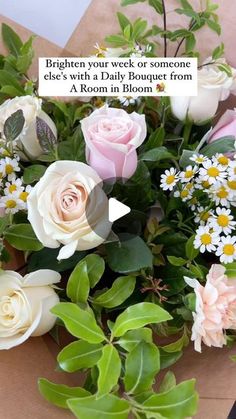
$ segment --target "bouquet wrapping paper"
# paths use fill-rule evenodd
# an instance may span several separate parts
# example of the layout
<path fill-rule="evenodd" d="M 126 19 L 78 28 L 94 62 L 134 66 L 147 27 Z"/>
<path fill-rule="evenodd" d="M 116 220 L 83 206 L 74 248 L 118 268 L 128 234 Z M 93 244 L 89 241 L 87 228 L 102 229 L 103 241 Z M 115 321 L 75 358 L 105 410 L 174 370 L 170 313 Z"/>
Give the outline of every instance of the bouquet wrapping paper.
<path fill-rule="evenodd" d="M 1 351 L 1 370 L 0 417 L 7 419 L 21 419 L 62 418 L 73 417 L 70 413 L 56 408 L 48 403 L 40 396 L 37 386 L 37 378 L 43 376 L 50 380 L 69 385 L 81 385 L 75 373 L 70 375 L 55 371 L 58 348 L 49 335 L 43 338 L 33 338 L 22 345 L 9 351 Z M 236 351 L 225 349 L 205 349 L 203 354 L 199 354 L 190 347 L 185 352 L 184 358 L 171 368 L 179 381 L 193 377 L 197 378 L 197 389 L 201 398 L 199 411 L 196 417 L 200 419 L 226 419 L 235 399 L 236 377 L 236 364 L 232 364 L 228 357 Z M 115 15 L 118 7 L 118 0 L 93 0 L 64 49 L 57 46 L 45 39 L 37 37 L 34 44 L 36 55 L 31 71 L 31 75 L 37 75 L 37 57 L 42 56 L 58 56 L 89 55 L 93 50 L 93 45 L 97 42 L 101 42 L 107 34 L 114 32 L 118 28 Z M 236 67 L 236 57 L 232 41 L 235 37 L 236 31 L 235 27 L 236 11 L 235 6 L 231 0 L 217 0 L 220 7 L 220 14 L 223 31 L 223 38 L 226 48 L 226 57 L 229 63 Z M 202 31 L 199 41 L 200 49 L 204 49 L 203 53 L 206 57 L 217 41 L 211 33 Z M 0 23 L 6 23 L 19 33 L 24 41 L 32 33 L 18 24 L 5 17 L 0 15 Z M 8 270 L 23 266 L 22 254 L 15 254 L 13 265 L 7 266 Z M 135 5 L 126 12 L 132 18 L 138 17 L 140 13 L 140 5 Z M 151 14 L 149 9 L 143 5 L 141 7 L 147 9 L 142 14 L 148 16 L 149 21 L 154 23 L 155 16 Z M 232 109 L 236 104 L 236 97 L 234 97 L 225 106 Z M 179 22 L 171 20 L 171 12 L 168 17 L 172 27 L 179 27 Z M 176 6 L 176 0 L 169 0 L 168 5 L 169 11 Z M 0 45 L 2 52 L 4 46 Z"/>

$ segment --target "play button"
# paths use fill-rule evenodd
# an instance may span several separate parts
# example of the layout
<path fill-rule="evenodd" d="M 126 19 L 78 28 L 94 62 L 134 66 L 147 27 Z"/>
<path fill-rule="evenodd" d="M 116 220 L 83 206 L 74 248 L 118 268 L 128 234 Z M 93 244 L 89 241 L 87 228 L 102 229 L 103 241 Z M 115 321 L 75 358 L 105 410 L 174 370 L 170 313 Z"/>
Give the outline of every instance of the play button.
<path fill-rule="evenodd" d="M 110 198 L 109 200 L 108 215 L 109 221 L 112 223 L 117 220 L 130 213 L 131 209 L 126 205 L 114 198 Z"/>

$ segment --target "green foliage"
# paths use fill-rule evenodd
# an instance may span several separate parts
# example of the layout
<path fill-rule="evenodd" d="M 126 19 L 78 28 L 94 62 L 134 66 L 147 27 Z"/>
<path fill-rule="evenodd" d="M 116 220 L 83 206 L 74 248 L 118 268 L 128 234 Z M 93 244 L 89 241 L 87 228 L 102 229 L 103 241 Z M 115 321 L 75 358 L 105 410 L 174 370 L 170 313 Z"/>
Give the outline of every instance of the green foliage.
<path fill-rule="evenodd" d="M 4 131 L 4 135 L 7 141 L 12 141 L 16 139 L 19 136 L 23 129 L 25 121 L 22 110 L 18 110 L 15 112 L 9 117 L 5 120 L 3 131 Z"/>
<path fill-rule="evenodd" d="M 38 181 L 42 177 L 46 170 L 46 167 L 42 165 L 38 164 L 34 164 L 29 166 L 24 169 L 23 180 L 25 184 L 33 184 L 33 183 Z"/>
<path fill-rule="evenodd" d="M 63 408 L 68 408 L 67 404 L 67 400 L 78 397 L 86 397 L 90 395 L 90 393 L 84 389 L 80 387 L 69 387 L 65 385 L 58 385 L 51 382 L 45 379 L 41 378 L 38 382 L 40 392 L 45 398 L 47 400 L 57 406 Z"/>
<path fill-rule="evenodd" d="M 109 290 L 102 293 L 97 297 L 94 298 L 93 301 L 94 304 L 101 306 L 105 308 L 113 308 L 118 306 L 122 304 L 133 292 L 135 287 L 136 279 L 135 277 L 129 276 L 123 276 L 125 277 L 120 277 L 116 279 L 113 283 L 111 288 Z"/>
<path fill-rule="evenodd" d="M 34 232 L 30 224 L 15 224 L 17 225 L 12 225 L 7 228 L 4 232 L 4 237 L 7 241 L 8 243 L 14 247 L 19 250 L 28 251 L 37 251 L 43 248 L 43 246 L 38 240 L 36 237 Z"/>

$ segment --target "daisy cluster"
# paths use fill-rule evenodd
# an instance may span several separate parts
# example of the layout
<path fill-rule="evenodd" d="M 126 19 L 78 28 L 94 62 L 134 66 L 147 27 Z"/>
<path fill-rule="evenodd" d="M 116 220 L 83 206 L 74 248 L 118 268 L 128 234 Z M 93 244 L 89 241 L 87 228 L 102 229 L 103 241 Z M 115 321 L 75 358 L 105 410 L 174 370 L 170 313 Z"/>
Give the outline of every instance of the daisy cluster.
<path fill-rule="evenodd" d="M 0 152 L 2 157 L 0 159 L 0 185 L 1 189 L 0 200 L 0 212 L 2 217 L 5 214 L 14 214 L 21 210 L 27 210 L 27 199 L 32 186 L 28 186 L 24 187 L 22 178 L 18 176 L 21 169 L 20 170 L 19 162 L 20 158 L 16 155 L 11 156 L 4 156 L 5 150 L 1 149 Z"/>
<path fill-rule="evenodd" d="M 194 247 L 202 253 L 208 252 L 213 253 L 220 258 L 220 263 L 232 263 L 236 258 L 236 222 L 233 213 L 235 213 L 236 208 L 236 159 L 231 160 L 226 156 L 222 154 L 217 154 L 211 158 L 201 155 L 194 154 L 191 158 L 193 164 L 186 167 L 184 171 L 178 171 L 173 167 L 166 171 L 161 177 L 161 188 L 165 191 L 173 191 L 175 197 L 179 197 L 184 202 L 188 205 L 193 212 L 194 221 L 198 225 L 194 242 Z"/>

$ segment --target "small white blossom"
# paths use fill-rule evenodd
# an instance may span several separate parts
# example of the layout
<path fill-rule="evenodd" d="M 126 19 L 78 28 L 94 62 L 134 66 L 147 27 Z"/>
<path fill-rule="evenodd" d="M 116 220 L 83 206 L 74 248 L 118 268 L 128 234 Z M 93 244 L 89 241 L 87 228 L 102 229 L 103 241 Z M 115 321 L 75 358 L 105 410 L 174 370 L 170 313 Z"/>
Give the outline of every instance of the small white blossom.
<path fill-rule="evenodd" d="M 190 182 L 193 178 L 197 172 L 198 168 L 197 166 L 192 166 L 190 165 L 186 167 L 185 171 L 180 172 L 180 175 L 179 175 L 181 182 Z"/>
<path fill-rule="evenodd" d="M 232 237 L 228 236 L 226 237 L 222 237 L 216 252 L 216 256 L 219 256 L 220 258 L 220 262 L 223 263 L 232 263 L 235 259 L 236 261 L 236 243 L 235 245 L 236 240 L 236 236 Z"/>
<path fill-rule="evenodd" d="M 168 190 L 172 191 L 175 185 L 177 184 L 178 180 L 179 180 L 175 169 L 173 167 L 169 169 L 171 170 L 165 170 L 165 173 L 161 175 L 161 188 L 164 190 Z"/>
<path fill-rule="evenodd" d="M 216 246 L 220 241 L 219 234 L 216 232 L 211 230 L 209 226 L 200 226 L 197 230 L 194 242 L 194 246 L 197 250 L 199 248 L 201 253 L 203 253 L 207 250 L 208 252 L 212 252 L 216 251 Z"/>
<path fill-rule="evenodd" d="M 211 185 L 214 184 L 218 181 L 220 181 L 224 179 L 227 175 L 227 174 L 224 167 L 215 162 L 210 161 L 212 160 L 208 160 L 204 162 L 203 163 L 202 167 L 200 169 L 200 174 L 199 179 L 200 177 L 202 181 L 206 181 L 210 183 Z"/>
<path fill-rule="evenodd" d="M 220 233 L 229 234 L 235 229 L 236 222 L 232 220 L 235 218 L 231 215 L 231 213 L 230 209 L 222 208 L 217 207 L 219 208 L 216 208 L 216 215 L 209 218 L 208 222 L 209 226 Z"/>

